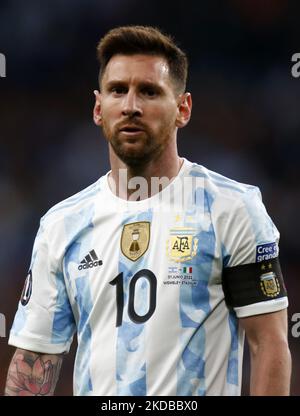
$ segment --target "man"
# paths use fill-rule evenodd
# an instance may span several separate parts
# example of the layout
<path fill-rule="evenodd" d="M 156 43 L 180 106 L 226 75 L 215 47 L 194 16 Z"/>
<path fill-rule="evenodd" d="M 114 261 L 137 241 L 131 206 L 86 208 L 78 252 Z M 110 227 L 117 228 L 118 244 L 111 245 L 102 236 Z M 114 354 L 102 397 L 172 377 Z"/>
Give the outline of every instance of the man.
<path fill-rule="evenodd" d="M 111 171 L 85 190 L 53 207 L 42 219 L 34 246 L 31 264 L 8 343 L 17 347 L 8 372 L 6 395 L 51 395 L 54 391 L 64 353 L 68 352 L 75 330 L 79 339 L 74 374 L 74 395 L 240 395 L 244 330 L 248 339 L 251 355 L 251 395 L 288 395 L 291 368 L 287 337 L 287 299 L 278 259 L 278 232 L 266 212 L 258 188 L 233 181 L 179 157 L 177 151 L 177 129 L 185 126 L 190 119 L 192 104 L 191 95 L 185 92 L 187 73 L 187 58 L 170 38 L 154 28 L 137 26 L 113 29 L 98 44 L 98 54 L 101 67 L 99 79 L 101 92 L 95 91 L 94 122 L 101 127 L 108 142 Z M 137 198 L 136 183 L 140 186 Z"/>

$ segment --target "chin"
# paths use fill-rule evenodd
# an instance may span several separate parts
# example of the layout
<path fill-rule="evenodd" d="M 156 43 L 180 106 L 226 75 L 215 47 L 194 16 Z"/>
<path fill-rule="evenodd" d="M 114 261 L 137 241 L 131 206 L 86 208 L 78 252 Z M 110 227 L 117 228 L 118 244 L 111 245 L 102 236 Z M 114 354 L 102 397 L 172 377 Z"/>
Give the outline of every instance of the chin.
<path fill-rule="evenodd" d="M 141 167 L 146 165 L 152 160 L 156 159 L 159 154 L 161 153 L 163 146 L 159 145 L 153 146 L 154 140 L 149 139 L 147 140 L 135 140 L 134 142 L 122 141 L 117 138 L 112 139 L 114 140 L 110 140 L 111 145 L 115 153 L 119 159 L 129 167 Z"/>
<path fill-rule="evenodd" d="M 150 161 L 153 157 L 153 149 L 150 149 L 146 146 L 141 143 L 124 143 L 120 144 L 120 143 L 115 144 L 111 143 L 115 153 L 119 159 L 127 165 L 132 167 L 141 166 Z"/>
<path fill-rule="evenodd" d="M 127 152 L 125 153 L 125 152 L 117 155 L 127 166 L 132 167 L 137 167 L 142 166 L 148 163 L 153 157 L 151 154 L 140 154 Z"/>

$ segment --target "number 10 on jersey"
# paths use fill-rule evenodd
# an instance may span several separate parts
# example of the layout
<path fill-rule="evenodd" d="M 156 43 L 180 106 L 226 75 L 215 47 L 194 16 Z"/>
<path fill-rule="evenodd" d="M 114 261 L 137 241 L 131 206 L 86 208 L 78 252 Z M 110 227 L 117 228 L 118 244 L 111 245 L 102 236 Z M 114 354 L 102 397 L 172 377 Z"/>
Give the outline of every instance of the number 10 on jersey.
<path fill-rule="evenodd" d="M 153 272 L 147 269 L 142 269 L 133 275 L 130 281 L 129 286 L 128 309 L 128 315 L 131 320 L 135 323 L 140 324 L 145 322 L 150 319 L 154 312 L 156 307 L 156 301 L 157 281 L 156 277 Z M 136 313 L 134 304 L 135 296 L 136 282 L 142 278 L 148 279 L 149 285 L 149 308 L 147 313 L 141 316 Z M 118 275 L 111 281 L 109 283 L 116 286 L 116 294 L 117 314 L 116 325 L 117 327 L 122 325 L 124 305 L 124 285 L 123 272 Z"/>

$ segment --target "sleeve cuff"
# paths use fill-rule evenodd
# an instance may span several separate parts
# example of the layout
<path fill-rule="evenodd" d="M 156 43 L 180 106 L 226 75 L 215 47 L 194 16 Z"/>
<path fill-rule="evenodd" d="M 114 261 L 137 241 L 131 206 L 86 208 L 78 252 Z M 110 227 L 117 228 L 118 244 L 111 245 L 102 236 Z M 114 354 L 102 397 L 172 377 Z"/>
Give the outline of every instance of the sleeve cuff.
<path fill-rule="evenodd" d="M 35 340 L 10 334 L 8 342 L 8 345 L 14 346 L 17 348 L 19 348 L 34 352 L 40 353 L 51 354 L 55 354 L 68 353 L 71 345 L 72 340 L 67 344 L 55 344 L 45 343 Z"/>
<path fill-rule="evenodd" d="M 285 309 L 288 307 L 288 299 L 285 295 L 285 297 L 280 298 L 262 302 L 255 303 L 250 305 L 248 305 L 241 307 L 235 307 L 234 309 L 238 318 L 248 317 L 249 316 L 262 314 L 267 313 L 275 312 L 280 310 Z"/>

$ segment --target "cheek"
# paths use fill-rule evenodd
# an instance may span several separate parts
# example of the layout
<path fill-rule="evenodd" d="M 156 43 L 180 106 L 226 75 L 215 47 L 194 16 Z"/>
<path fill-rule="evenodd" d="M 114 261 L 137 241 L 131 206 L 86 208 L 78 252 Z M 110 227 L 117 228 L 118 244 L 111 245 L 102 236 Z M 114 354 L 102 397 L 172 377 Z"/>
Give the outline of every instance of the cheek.
<path fill-rule="evenodd" d="M 154 126 L 169 125 L 175 123 L 177 114 L 177 109 L 178 108 L 173 105 L 164 105 L 166 106 L 161 106 L 157 108 L 152 109 L 152 111 L 148 114 L 151 118 L 153 125 Z"/>
<path fill-rule="evenodd" d="M 155 117 L 155 120 L 158 126 L 166 128 L 167 126 L 168 128 L 173 126 L 174 124 L 175 126 L 176 116 L 176 112 L 172 109 L 169 108 L 164 110 L 157 113 Z"/>
<path fill-rule="evenodd" d="M 102 122 L 106 127 L 112 128 L 117 121 L 118 121 L 118 117 L 116 111 L 115 112 L 113 108 L 108 108 L 104 107 L 101 112 Z"/>
<path fill-rule="evenodd" d="M 118 102 L 109 100 L 104 100 L 106 101 L 102 102 L 102 106 L 101 111 L 102 117 L 105 117 L 107 121 L 116 117 L 117 117 L 120 112 L 119 106 L 120 108 L 120 106 Z"/>

